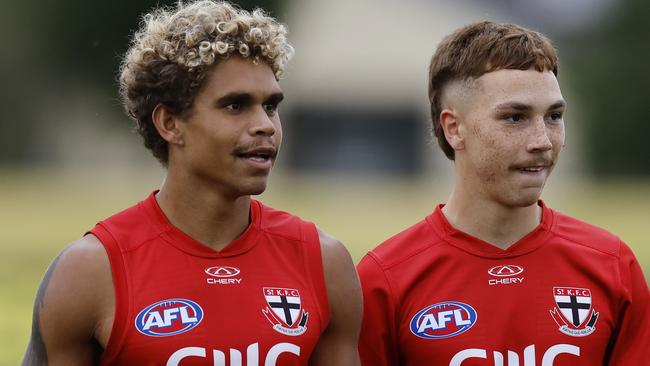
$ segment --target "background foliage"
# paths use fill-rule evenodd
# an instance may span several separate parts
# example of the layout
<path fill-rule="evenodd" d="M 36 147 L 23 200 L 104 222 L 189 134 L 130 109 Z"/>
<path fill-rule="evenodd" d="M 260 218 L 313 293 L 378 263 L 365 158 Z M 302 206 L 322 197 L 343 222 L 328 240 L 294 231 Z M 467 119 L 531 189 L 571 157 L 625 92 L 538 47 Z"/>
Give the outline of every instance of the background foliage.
<path fill-rule="evenodd" d="M 585 135 L 584 139 L 590 171 L 599 176 L 650 176 L 650 124 L 648 120 L 650 116 L 650 31 L 647 25 L 650 3 L 643 0 L 626 0 L 621 2 L 621 7 L 602 25 L 585 33 L 575 34 L 564 42 L 570 56 L 567 60 L 572 73 L 570 77 L 574 88 L 579 94 L 579 101 L 582 105 Z"/>

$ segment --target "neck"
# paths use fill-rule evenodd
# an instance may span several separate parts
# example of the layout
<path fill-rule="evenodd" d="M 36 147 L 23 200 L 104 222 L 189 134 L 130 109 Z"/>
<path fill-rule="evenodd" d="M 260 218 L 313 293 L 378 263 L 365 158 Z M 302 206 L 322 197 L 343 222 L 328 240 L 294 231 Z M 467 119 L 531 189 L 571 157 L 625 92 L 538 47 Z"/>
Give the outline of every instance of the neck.
<path fill-rule="evenodd" d="M 502 249 L 508 248 L 537 227 L 541 221 L 542 210 L 540 206 L 536 204 L 524 207 L 510 207 L 496 201 L 474 196 L 468 192 L 463 192 L 461 187 L 456 186 L 446 205 L 442 208 L 442 212 L 453 227 Z"/>
<path fill-rule="evenodd" d="M 249 224 L 250 196 L 229 197 L 215 189 L 213 183 L 203 183 L 194 179 L 183 178 L 175 175 L 170 171 L 156 197 L 157 202 L 168 219 L 170 223 L 197 241 L 216 250 L 221 250 L 243 233 Z"/>

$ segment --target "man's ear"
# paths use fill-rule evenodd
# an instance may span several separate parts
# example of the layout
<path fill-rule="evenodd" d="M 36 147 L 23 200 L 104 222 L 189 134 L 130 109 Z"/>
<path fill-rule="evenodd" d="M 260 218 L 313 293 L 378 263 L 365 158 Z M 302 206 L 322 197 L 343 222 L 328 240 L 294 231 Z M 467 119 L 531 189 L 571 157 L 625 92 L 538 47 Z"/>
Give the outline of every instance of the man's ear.
<path fill-rule="evenodd" d="M 170 144 L 182 145 L 184 144 L 183 137 L 183 130 L 179 124 L 182 123 L 181 119 L 176 115 L 166 106 L 162 104 L 158 104 L 154 109 L 152 113 L 152 120 L 160 136 Z"/>
<path fill-rule="evenodd" d="M 464 142 L 463 129 L 461 125 L 460 117 L 458 111 L 451 109 L 444 109 L 440 115 L 440 123 L 445 135 L 445 137 L 450 146 L 455 150 L 461 150 L 465 148 Z"/>

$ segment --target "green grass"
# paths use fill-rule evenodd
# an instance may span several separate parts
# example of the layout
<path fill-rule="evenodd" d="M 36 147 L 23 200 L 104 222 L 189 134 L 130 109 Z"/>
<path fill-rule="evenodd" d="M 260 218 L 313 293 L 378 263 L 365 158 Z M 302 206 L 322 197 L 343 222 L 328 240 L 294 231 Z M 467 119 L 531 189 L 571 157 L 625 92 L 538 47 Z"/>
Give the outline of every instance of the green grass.
<path fill-rule="evenodd" d="M 160 183 L 162 175 L 133 173 L 115 176 L 115 171 L 72 178 L 45 172 L 0 172 L 0 316 L 0 365 L 10 365 L 19 363 L 30 333 L 32 306 L 36 290 L 49 262 L 68 243 L 78 238 L 98 221 L 144 197 Z M 273 177 L 270 189 L 261 199 L 269 205 L 292 212 L 313 221 L 345 243 L 356 261 L 368 250 L 395 233 L 414 223 L 430 212 L 436 203 L 446 198 L 449 186 L 434 188 L 434 184 L 425 179 L 413 182 L 390 180 L 385 178 L 345 179 L 300 178 L 285 176 Z M 643 266 L 647 277 L 650 270 L 650 244 L 645 230 L 650 220 L 650 182 L 614 182 L 599 184 L 580 184 L 553 186 L 557 182 L 551 182 L 552 191 L 544 196 L 548 204 L 566 213 L 606 228 L 622 237 L 632 247 Z"/>

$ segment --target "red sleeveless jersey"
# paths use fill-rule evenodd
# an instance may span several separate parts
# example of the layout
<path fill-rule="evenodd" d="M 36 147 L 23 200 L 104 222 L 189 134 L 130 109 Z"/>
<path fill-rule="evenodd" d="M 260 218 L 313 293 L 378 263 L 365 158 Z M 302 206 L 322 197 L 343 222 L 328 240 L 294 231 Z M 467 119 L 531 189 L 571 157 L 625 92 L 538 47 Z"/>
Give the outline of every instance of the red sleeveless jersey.
<path fill-rule="evenodd" d="M 364 318 L 361 335 L 360 352 L 363 366 L 412 365 L 464 366 L 615 366 L 650 365 L 650 295 L 641 269 L 629 248 L 616 237 L 603 230 L 553 211 L 540 202 L 543 210 L 542 224 L 505 251 L 452 227 L 441 212 L 441 205 L 427 218 L 381 245 L 364 257 L 358 266 L 364 297 Z"/>
<path fill-rule="evenodd" d="M 146 200 L 101 222 L 91 231 L 104 245 L 110 259 L 115 290 L 115 319 L 109 341 L 101 360 L 101 365 L 235 366 L 307 365 L 310 356 L 329 319 L 329 308 L 323 274 L 319 238 L 315 226 L 287 213 L 274 210 L 252 199 L 250 209 L 251 223 L 243 234 L 219 252 L 201 244 L 170 224 L 151 193 Z"/>

